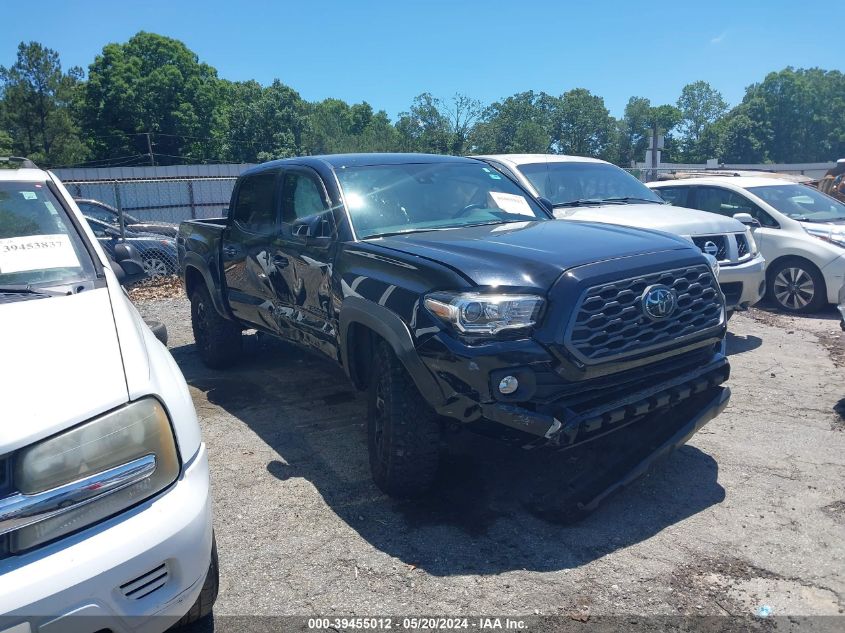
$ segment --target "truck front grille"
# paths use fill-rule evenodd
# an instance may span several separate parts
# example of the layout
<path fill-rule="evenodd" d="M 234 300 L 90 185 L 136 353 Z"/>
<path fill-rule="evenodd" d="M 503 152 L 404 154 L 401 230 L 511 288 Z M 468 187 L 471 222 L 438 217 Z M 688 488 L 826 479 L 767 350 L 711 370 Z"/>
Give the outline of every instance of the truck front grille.
<path fill-rule="evenodd" d="M 707 265 L 698 265 L 689 267 L 659 272 L 590 287 L 582 294 L 564 335 L 564 344 L 573 355 L 586 364 L 602 363 L 673 345 L 678 346 L 686 340 L 704 334 L 721 326 L 723 322 L 723 300 L 716 281 Z M 676 309 L 667 317 L 657 320 L 647 317 L 642 307 L 644 291 L 655 284 L 667 286 L 674 291 L 676 298 Z"/>
<path fill-rule="evenodd" d="M 694 243 L 702 252 L 712 254 L 719 262 L 728 260 L 727 235 L 712 235 L 710 236 L 697 236 L 692 238 Z M 713 251 L 715 247 L 715 253 Z"/>

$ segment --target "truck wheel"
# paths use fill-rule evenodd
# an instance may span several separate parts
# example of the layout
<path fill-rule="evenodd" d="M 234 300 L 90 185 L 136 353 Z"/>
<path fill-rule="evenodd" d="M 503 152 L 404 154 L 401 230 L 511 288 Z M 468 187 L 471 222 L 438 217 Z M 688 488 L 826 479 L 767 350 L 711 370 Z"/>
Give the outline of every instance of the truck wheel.
<path fill-rule="evenodd" d="M 827 302 L 827 294 L 824 279 L 816 266 L 804 259 L 796 257 L 791 257 L 778 261 L 767 273 L 767 294 L 780 309 L 788 312 L 805 314 L 815 312 L 822 308 Z"/>
<path fill-rule="evenodd" d="M 216 369 L 224 368 L 232 364 L 240 354 L 242 343 L 241 329 L 236 324 L 221 316 L 216 309 L 205 286 L 201 285 L 191 295 L 191 318 L 196 347 L 201 358 L 208 367 Z"/>
<path fill-rule="evenodd" d="M 390 347 L 382 342 L 377 345 L 368 392 L 368 422 L 367 429 L 369 458 L 373 479 L 380 489 L 391 496 L 406 497 L 418 495 L 429 489 L 435 478 L 438 466 L 441 429 L 436 414 L 422 397 L 413 381 Z"/>
<path fill-rule="evenodd" d="M 190 609 L 172 628 L 173 629 L 184 627 L 210 615 L 218 594 L 219 586 L 219 573 L 218 556 L 216 544 L 216 540 L 213 536 L 212 543 L 211 560 L 203 586 L 197 599 Z"/>

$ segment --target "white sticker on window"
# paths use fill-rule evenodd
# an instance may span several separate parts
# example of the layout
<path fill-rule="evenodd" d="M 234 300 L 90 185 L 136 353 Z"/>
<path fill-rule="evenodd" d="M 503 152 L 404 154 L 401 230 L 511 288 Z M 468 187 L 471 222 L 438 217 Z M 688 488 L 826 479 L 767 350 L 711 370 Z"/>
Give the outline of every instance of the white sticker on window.
<path fill-rule="evenodd" d="M 80 263 L 68 235 L 63 234 L 15 237 L 0 240 L 0 274 L 56 268 L 67 268 L 80 267 Z"/>
<path fill-rule="evenodd" d="M 35 192 L 29 191 L 22 191 L 20 192 L 24 199 L 29 200 L 35 200 L 37 199 L 37 195 Z"/>
<path fill-rule="evenodd" d="M 490 191 L 489 194 L 496 205 L 505 212 L 523 215 L 534 216 L 528 201 L 521 195 Z"/>

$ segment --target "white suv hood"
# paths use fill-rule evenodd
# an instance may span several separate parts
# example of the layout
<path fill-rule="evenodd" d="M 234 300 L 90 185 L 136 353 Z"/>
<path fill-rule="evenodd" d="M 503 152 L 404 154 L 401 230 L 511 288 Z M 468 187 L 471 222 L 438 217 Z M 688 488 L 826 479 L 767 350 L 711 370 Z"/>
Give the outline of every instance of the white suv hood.
<path fill-rule="evenodd" d="M 647 229 L 660 230 L 680 235 L 694 236 L 744 232 L 745 226 L 737 220 L 712 213 L 668 205 L 642 203 L 644 204 L 614 204 L 569 208 L 559 208 L 555 210 L 555 218 L 600 222 Z"/>
<path fill-rule="evenodd" d="M 126 379 L 108 289 L 104 287 L 67 296 L 39 298 L 0 304 L 0 387 L 3 397 L 0 431 L 0 455 L 62 430 L 128 401 Z"/>

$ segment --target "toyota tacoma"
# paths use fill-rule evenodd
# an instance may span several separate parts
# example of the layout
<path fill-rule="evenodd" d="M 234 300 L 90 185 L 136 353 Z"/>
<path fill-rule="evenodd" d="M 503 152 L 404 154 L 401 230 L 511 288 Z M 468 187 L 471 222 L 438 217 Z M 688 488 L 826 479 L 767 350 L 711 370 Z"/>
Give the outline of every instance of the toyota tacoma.
<path fill-rule="evenodd" d="M 451 426 L 507 430 L 528 445 L 569 449 L 624 428 L 641 439 L 635 450 L 619 452 L 618 463 L 577 504 L 590 510 L 606 494 L 640 474 L 657 457 L 682 444 L 727 405 L 729 365 L 724 351 L 725 303 L 709 261 L 690 241 L 668 234 L 604 224 L 554 220 L 551 210 L 515 181 L 476 159 L 412 154 L 363 154 L 285 159 L 252 167 L 237 180 L 227 218 L 182 222 L 177 239 L 181 273 L 190 304 L 197 351 L 208 366 L 220 369 L 237 359 L 244 329 L 254 329 L 312 349 L 340 364 L 356 387 L 368 393 L 367 434 L 370 464 L 375 483 L 388 494 L 406 496 L 423 492 L 435 480 L 442 430 Z"/>

